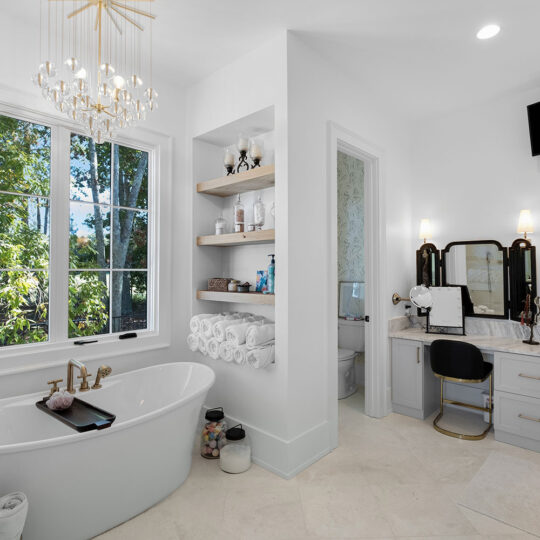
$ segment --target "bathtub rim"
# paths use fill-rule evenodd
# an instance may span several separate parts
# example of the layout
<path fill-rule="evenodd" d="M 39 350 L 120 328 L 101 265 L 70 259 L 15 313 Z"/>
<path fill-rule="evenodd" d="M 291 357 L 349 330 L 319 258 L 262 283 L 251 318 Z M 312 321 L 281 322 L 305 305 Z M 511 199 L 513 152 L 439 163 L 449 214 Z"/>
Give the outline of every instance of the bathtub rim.
<path fill-rule="evenodd" d="M 178 364 L 192 366 L 197 366 L 197 369 L 202 369 L 210 372 L 210 381 L 192 394 L 184 397 L 165 406 L 150 412 L 125 421 L 118 424 L 113 424 L 114 430 L 109 428 L 101 430 L 93 430 L 81 433 L 76 432 L 48 439 L 3 445 L 0 445 L 0 455 L 17 453 L 35 450 L 65 444 L 73 444 L 91 438 L 108 436 L 136 425 L 145 423 L 157 417 L 168 413 L 184 404 L 197 398 L 201 395 L 206 393 L 214 384 L 216 377 L 215 373 L 210 367 L 198 362 L 166 362 L 168 363 L 158 364 L 118 374 L 114 377 L 120 377 L 123 375 L 150 370 L 169 365 L 174 366 Z M 35 395 L 38 401 L 43 394 L 43 391 L 30 394 L 26 394 L 5 398 L 1 401 L 7 401 L 19 398 L 30 398 Z"/>

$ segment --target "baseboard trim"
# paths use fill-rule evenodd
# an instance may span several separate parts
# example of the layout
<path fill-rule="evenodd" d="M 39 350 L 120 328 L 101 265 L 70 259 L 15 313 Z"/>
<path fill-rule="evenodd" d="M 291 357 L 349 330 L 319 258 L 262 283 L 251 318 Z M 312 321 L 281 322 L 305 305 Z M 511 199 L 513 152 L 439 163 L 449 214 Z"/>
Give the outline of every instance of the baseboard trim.
<path fill-rule="evenodd" d="M 252 462 L 285 479 L 291 479 L 303 470 L 329 453 L 331 449 L 328 444 L 329 436 L 328 437 L 329 423 L 325 421 L 313 427 L 290 440 L 286 440 L 249 424 L 238 418 L 226 416 L 227 425 L 231 426 L 239 423 L 245 426 L 252 448 Z M 207 409 L 206 405 L 201 412 L 199 435 L 204 421 L 204 415 Z"/>

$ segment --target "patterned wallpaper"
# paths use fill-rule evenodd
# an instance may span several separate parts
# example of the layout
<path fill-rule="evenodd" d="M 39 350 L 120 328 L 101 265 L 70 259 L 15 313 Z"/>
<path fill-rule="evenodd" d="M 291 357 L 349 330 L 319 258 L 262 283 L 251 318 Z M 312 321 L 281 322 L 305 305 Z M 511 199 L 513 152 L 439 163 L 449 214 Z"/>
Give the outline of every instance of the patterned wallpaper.
<path fill-rule="evenodd" d="M 364 282 L 365 278 L 364 267 L 364 164 L 361 160 L 338 151 L 337 166 L 338 170 L 338 281 L 357 281 Z"/>

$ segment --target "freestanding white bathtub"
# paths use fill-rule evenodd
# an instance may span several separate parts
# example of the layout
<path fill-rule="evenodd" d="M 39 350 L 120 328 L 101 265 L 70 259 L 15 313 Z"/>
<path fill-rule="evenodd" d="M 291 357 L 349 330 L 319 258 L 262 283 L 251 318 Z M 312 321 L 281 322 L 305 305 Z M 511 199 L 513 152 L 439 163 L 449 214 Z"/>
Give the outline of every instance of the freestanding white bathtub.
<path fill-rule="evenodd" d="M 79 433 L 38 409 L 35 404 L 46 392 L 0 400 L 0 495 L 22 490 L 29 498 L 29 512 L 23 535 L 25 540 L 86 540 L 127 520 L 155 504 L 180 486 L 189 474 L 196 427 L 202 404 L 215 378 L 214 372 L 205 365 L 193 363 L 169 363 L 146 368 L 110 377 L 102 381 L 103 388 L 82 393 L 78 392 L 75 396 L 117 415 L 112 427 L 103 430 Z"/>

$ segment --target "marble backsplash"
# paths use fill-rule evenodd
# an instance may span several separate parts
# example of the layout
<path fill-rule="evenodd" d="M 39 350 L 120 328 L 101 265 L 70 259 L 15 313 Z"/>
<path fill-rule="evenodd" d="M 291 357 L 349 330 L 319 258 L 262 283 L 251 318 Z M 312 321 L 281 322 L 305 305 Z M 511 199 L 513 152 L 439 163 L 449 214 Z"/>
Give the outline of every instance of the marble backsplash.
<path fill-rule="evenodd" d="M 522 340 L 523 339 L 528 339 L 530 335 L 530 329 L 526 326 L 522 326 L 519 322 L 486 318 L 465 317 L 465 331 L 466 335 L 478 335 L 509 338 Z M 390 319 L 388 329 L 389 333 L 397 332 L 410 327 L 419 328 L 425 328 L 426 324 L 426 317 L 419 317 L 415 315 L 408 316 L 401 316 Z M 540 340 L 540 330 L 535 326 L 534 333 L 536 339 Z"/>

